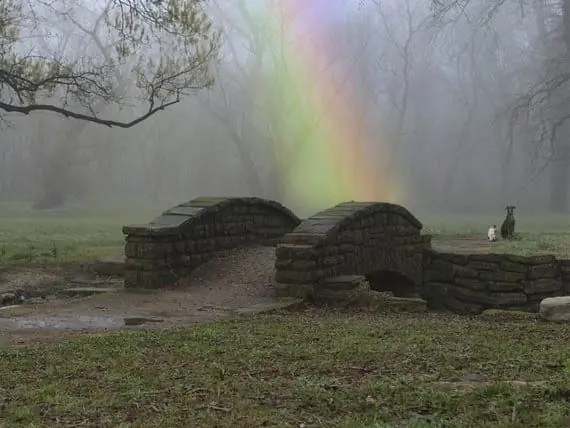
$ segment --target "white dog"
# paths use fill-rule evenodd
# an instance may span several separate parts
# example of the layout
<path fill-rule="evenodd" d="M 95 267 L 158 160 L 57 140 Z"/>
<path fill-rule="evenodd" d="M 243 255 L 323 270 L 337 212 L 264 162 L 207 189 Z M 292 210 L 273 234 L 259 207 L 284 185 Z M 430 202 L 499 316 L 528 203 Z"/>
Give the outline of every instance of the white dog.
<path fill-rule="evenodd" d="M 494 225 L 488 229 L 488 238 L 490 242 L 495 242 L 497 239 L 497 229 L 496 225 Z"/>

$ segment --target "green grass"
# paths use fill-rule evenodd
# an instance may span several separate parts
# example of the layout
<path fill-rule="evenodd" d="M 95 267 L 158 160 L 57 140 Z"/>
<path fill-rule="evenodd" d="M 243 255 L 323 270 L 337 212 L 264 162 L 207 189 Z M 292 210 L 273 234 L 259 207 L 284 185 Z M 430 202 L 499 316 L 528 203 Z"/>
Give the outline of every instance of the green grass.
<path fill-rule="evenodd" d="M 81 207 L 72 207 L 59 210 L 33 211 L 20 204 L 0 204 L 0 264 L 11 264 L 57 262 L 57 263 L 78 262 L 122 254 L 125 238 L 122 232 L 122 225 L 147 222 L 160 213 L 160 209 L 155 212 L 148 211 L 116 212 L 99 209 L 95 212 Z"/>
<path fill-rule="evenodd" d="M 470 318 L 413 312 L 401 313 L 384 306 L 373 311 L 361 310 L 330 312 L 319 311 L 261 316 L 173 330 L 92 335 L 53 344 L 0 350 L 0 427 L 57 427 L 70 426 L 115 427 L 326 427 L 364 428 L 383 427 L 562 427 L 570 425 L 570 327 L 537 322 L 531 317 L 506 316 Z M 45 213 L 32 212 L 18 205 L 1 204 L 0 209 L 0 263 L 75 262 L 121 253 L 124 240 L 121 231 L 122 224 L 146 222 L 160 212 L 117 213 L 73 208 Z M 502 244 L 510 251 L 522 253 L 549 250 L 563 255 L 570 228 L 564 218 L 544 218 L 540 220 L 520 218 L 517 227 L 522 239 Z M 426 231 L 441 240 L 484 235 L 491 219 L 455 219 L 425 218 Z M 462 382 L 467 375 L 483 376 L 488 382 Z"/>
<path fill-rule="evenodd" d="M 121 229 L 124 224 L 145 223 L 159 214 L 166 207 L 135 209 L 128 211 L 108 210 L 98 207 L 94 210 L 78 206 L 72 206 L 59 210 L 33 211 L 26 205 L 14 203 L 1 203 L 0 208 L 0 263 L 4 264 L 81 262 L 102 257 L 122 254 L 124 239 Z M 533 217 L 517 216 L 517 231 L 520 239 L 512 241 L 502 241 L 492 245 L 495 251 L 524 255 L 539 253 L 551 253 L 563 258 L 570 258 L 570 247 L 566 244 L 570 238 L 570 218 L 562 216 L 547 216 Z M 433 235 L 434 242 L 443 242 L 463 237 L 480 237 L 485 239 L 488 226 L 495 223 L 500 227 L 500 219 L 489 217 L 440 217 L 428 216 L 420 219 L 424 222 L 424 233 Z"/>
<path fill-rule="evenodd" d="M 570 359 L 570 329 L 565 326 L 511 319 L 478 320 L 433 314 L 354 312 L 328 312 L 324 311 L 260 316 L 175 330 L 97 335 L 35 348 L 0 350 L 0 426 L 195 427 L 344 427 L 348 428 L 397 427 L 564 427 L 570 415 L 570 374 L 564 367 Z M 470 375 L 484 376 L 488 383 L 460 381 Z M 526 381 L 526 385 L 515 385 L 508 381 Z"/>
<path fill-rule="evenodd" d="M 560 258 L 570 259 L 570 247 L 568 243 L 570 239 L 570 217 L 564 216 L 544 215 L 540 216 L 516 216 L 516 227 L 517 239 L 511 241 L 501 240 L 489 246 L 489 252 L 498 252 L 518 255 L 553 254 Z M 424 223 L 423 233 L 431 234 L 435 243 L 444 243 L 462 238 L 476 238 L 486 241 L 487 229 L 494 224 L 500 229 L 502 219 L 498 219 L 491 217 L 470 217 L 466 216 L 441 218 L 432 216 L 422 219 Z"/>
<path fill-rule="evenodd" d="M 452 215 L 443 217 L 430 215 L 432 216 L 418 216 L 424 225 L 423 233 L 428 233 L 442 237 L 465 236 L 481 236 L 486 237 L 487 229 L 493 224 L 500 228 L 503 218 L 495 216 L 464 216 Z M 517 233 L 534 236 L 545 233 L 550 234 L 570 234 L 570 216 L 560 215 L 543 214 L 534 216 L 528 215 L 516 215 L 516 227 Z"/>

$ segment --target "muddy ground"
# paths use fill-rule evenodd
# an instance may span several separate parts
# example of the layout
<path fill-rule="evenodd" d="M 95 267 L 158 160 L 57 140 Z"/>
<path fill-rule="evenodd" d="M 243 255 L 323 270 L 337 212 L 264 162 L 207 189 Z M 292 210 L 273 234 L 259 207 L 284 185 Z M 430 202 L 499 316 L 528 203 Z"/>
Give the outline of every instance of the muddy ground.
<path fill-rule="evenodd" d="M 21 343 L 82 332 L 115 330 L 125 328 L 162 328 L 221 319 L 283 307 L 295 302 L 290 299 L 280 299 L 276 297 L 272 282 L 275 251 L 270 247 L 248 247 L 236 250 L 221 258 L 201 266 L 176 289 L 140 291 L 126 290 L 121 276 L 122 262 L 119 258 L 76 266 L 10 266 L 0 268 L 0 343 Z"/>
<path fill-rule="evenodd" d="M 121 256 L 75 266 L 45 266 L 15 265 L 0 267 L 0 344 L 16 344 L 50 340 L 86 332 L 110 331 L 127 328 L 132 329 L 166 328 L 174 326 L 225 319 L 244 314 L 250 314 L 300 304 L 295 299 L 277 299 L 273 285 L 275 254 L 274 248 L 253 246 L 234 250 L 223 257 L 200 266 L 175 289 L 138 291 L 125 290 L 122 275 L 124 264 Z M 476 253 L 493 252 L 493 245 L 481 239 L 468 238 L 434 243 L 433 248 L 445 252 Z"/>

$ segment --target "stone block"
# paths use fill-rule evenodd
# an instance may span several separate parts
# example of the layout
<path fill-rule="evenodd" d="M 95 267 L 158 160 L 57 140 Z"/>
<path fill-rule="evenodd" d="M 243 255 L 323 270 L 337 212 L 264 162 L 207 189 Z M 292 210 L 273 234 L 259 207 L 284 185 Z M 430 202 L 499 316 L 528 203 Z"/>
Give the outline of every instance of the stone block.
<path fill-rule="evenodd" d="M 524 291 L 522 284 L 517 282 L 496 282 L 492 281 L 487 283 L 487 287 L 489 291 L 496 292 L 501 292 L 520 291 Z"/>
<path fill-rule="evenodd" d="M 532 280 L 534 279 L 555 278 L 560 276 L 560 264 L 553 262 L 555 263 L 551 263 L 535 265 L 530 266 L 528 272 L 528 278 Z"/>
<path fill-rule="evenodd" d="M 487 287 L 487 282 L 481 280 L 469 278 L 456 277 L 454 281 L 455 285 L 458 286 L 467 288 L 471 290 L 482 291 L 486 289 Z"/>
<path fill-rule="evenodd" d="M 505 258 L 504 255 L 500 254 L 474 254 L 469 257 L 470 261 L 478 262 L 493 263 L 499 263 L 503 262 Z"/>
<path fill-rule="evenodd" d="M 512 255 L 508 254 L 510 255 L 505 255 L 505 258 L 509 261 L 516 263 L 527 265 L 540 264 L 551 263 L 556 261 L 555 256 L 551 255 L 529 256 L 522 256 Z"/>
<path fill-rule="evenodd" d="M 435 282 L 443 282 L 452 283 L 454 280 L 454 276 L 453 272 L 444 272 L 437 270 L 432 269 L 430 265 L 430 268 L 423 271 L 424 281 L 428 283 Z"/>
<path fill-rule="evenodd" d="M 562 283 L 560 279 L 554 278 L 546 278 L 542 279 L 530 280 L 523 282 L 524 292 L 527 294 L 537 294 L 550 292 L 560 290 L 562 289 Z"/>
<path fill-rule="evenodd" d="M 527 268 L 524 264 L 516 263 L 507 260 L 503 260 L 500 265 L 500 269 L 504 271 L 511 272 L 515 272 L 526 273 L 527 269 Z"/>
<path fill-rule="evenodd" d="M 528 301 L 531 302 L 539 302 L 547 298 L 564 296 L 565 294 L 562 289 L 558 289 L 560 290 L 555 290 L 547 292 L 541 293 L 532 294 L 528 295 Z"/>
<path fill-rule="evenodd" d="M 457 265 L 463 265 L 467 264 L 469 260 L 469 256 L 463 254 L 447 253 L 440 253 L 434 252 L 434 258 L 436 259 L 440 259 L 445 260 Z"/>
<path fill-rule="evenodd" d="M 325 304 L 344 302 L 348 303 L 353 300 L 362 293 L 362 288 L 357 286 L 355 289 L 345 290 L 332 289 L 328 287 L 324 287 L 319 284 L 318 283 L 315 287 L 314 293 L 312 297 L 312 300 L 317 303 L 327 303 Z"/>
<path fill-rule="evenodd" d="M 424 299 L 429 302 L 436 301 L 443 301 L 448 295 L 448 288 L 454 286 L 446 283 L 432 282 L 425 282 L 420 285 L 419 290 L 420 296 Z"/>
<path fill-rule="evenodd" d="M 525 280 L 526 277 L 524 273 L 516 272 L 498 271 L 493 272 L 480 272 L 479 278 L 487 281 L 510 282 L 516 282 Z"/>
<path fill-rule="evenodd" d="M 126 242 L 124 250 L 127 258 L 153 259 L 173 256 L 176 252 L 174 243 L 154 242 Z"/>
<path fill-rule="evenodd" d="M 339 265 L 345 262 L 346 260 L 345 256 L 341 255 L 337 255 L 335 256 L 324 256 L 319 259 L 319 262 L 321 266 L 325 267 Z"/>
<path fill-rule="evenodd" d="M 474 302 L 462 301 L 448 295 L 442 302 L 444 308 L 454 313 L 461 315 L 478 315 L 482 313 L 484 309 L 484 306 Z"/>
<path fill-rule="evenodd" d="M 570 296 L 565 296 L 563 297 L 557 297 L 544 299 L 540 304 L 539 311 L 540 316 L 544 319 L 549 321 L 561 323 L 570 323 Z"/>
<path fill-rule="evenodd" d="M 479 271 L 486 271 L 495 272 L 499 271 L 499 265 L 498 263 L 483 261 L 470 261 L 466 264 L 466 268 Z"/>
<path fill-rule="evenodd" d="M 470 269 L 462 266 L 456 266 L 455 269 L 455 273 L 456 277 L 471 278 L 471 279 L 476 278 L 480 275 L 478 271 L 474 269 Z"/>
<path fill-rule="evenodd" d="M 288 297 L 304 299 L 312 299 L 315 289 L 315 283 L 275 283 L 276 292 L 277 296 L 282 297 Z"/>
<path fill-rule="evenodd" d="M 359 287 L 359 286 L 366 281 L 366 277 L 359 275 L 342 275 L 344 276 L 329 277 L 325 278 L 319 282 L 319 289 L 327 288 L 331 290 L 352 290 Z"/>
<path fill-rule="evenodd" d="M 450 295 L 458 300 L 476 303 L 488 307 L 522 306 L 527 303 L 527 297 L 524 293 L 518 292 L 495 292 L 495 293 L 480 291 L 476 291 L 461 287 L 451 287 L 448 289 Z"/>
<path fill-rule="evenodd" d="M 319 269 L 314 271 L 306 271 L 284 270 L 277 270 L 275 274 L 275 281 L 282 283 L 309 283 L 318 281 L 325 276 L 323 271 Z"/>
<path fill-rule="evenodd" d="M 276 257 L 279 259 L 283 258 L 308 259 L 312 259 L 319 254 L 313 245 L 298 245 L 292 244 L 282 243 L 277 246 L 276 251 Z"/>

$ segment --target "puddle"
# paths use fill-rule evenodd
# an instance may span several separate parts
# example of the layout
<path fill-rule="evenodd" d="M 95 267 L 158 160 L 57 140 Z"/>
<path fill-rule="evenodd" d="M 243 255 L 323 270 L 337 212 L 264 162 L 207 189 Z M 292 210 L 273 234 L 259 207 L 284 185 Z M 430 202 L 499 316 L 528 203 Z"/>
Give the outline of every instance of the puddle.
<path fill-rule="evenodd" d="M 116 329 L 124 327 L 124 321 L 122 317 L 112 317 L 90 316 L 81 315 L 70 317 L 29 317 L 0 319 L 0 329 L 41 330 L 57 331 L 70 330 L 103 330 Z"/>
<path fill-rule="evenodd" d="M 224 259 L 214 260 L 208 265 L 204 265 L 186 280 L 175 290 L 137 290 L 125 289 L 121 271 L 101 273 L 82 269 L 48 272 L 31 268 L 19 268 L 10 272 L 10 278 L 0 269 L 1 283 L 0 294 L 7 293 L 19 295 L 16 291 L 25 290 L 23 302 L 11 300 L 4 303 L 9 305 L 0 309 L 0 339 L 19 342 L 22 332 L 31 341 L 42 341 L 49 337 L 79 332 L 112 331 L 123 329 L 160 329 L 233 318 L 239 315 L 250 315 L 283 307 L 271 286 L 275 261 L 275 250 L 270 247 L 250 247 L 237 250 Z M 123 261 L 99 265 L 122 267 Z M 32 274 L 39 276 L 34 282 Z M 47 273 L 53 276 L 47 278 Z"/>

